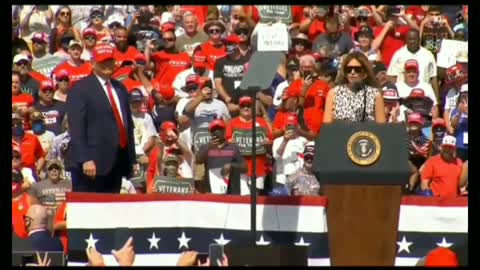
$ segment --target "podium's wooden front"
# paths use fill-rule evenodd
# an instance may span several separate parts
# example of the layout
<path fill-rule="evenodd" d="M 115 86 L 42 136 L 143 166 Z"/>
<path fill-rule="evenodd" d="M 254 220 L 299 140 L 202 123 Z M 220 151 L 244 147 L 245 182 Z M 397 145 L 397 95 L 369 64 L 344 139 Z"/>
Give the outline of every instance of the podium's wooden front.
<path fill-rule="evenodd" d="M 401 185 L 325 185 L 325 192 L 328 199 L 327 218 L 331 266 L 394 266 L 396 254 L 396 245 L 402 190 Z"/>

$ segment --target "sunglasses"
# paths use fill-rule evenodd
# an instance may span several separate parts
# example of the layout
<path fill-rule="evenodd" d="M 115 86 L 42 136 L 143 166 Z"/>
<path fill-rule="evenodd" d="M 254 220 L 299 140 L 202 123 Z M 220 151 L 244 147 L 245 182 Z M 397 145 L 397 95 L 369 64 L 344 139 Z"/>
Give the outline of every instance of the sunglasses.
<path fill-rule="evenodd" d="M 45 89 L 40 91 L 43 91 L 41 92 L 48 93 L 53 93 L 56 91 L 53 89 Z"/>
<path fill-rule="evenodd" d="M 59 167 L 55 165 L 51 166 L 48 168 L 48 171 L 56 170 L 60 170 L 60 167 Z"/>
<path fill-rule="evenodd" d="M 83 38 L 86 40 L 93 41 L 97 40 L 96 39 L 96 37 L 94 36 L 87 36 Z"/>
<path fill-rule="evenodd" d="M 406 69 L 405 72 L 408 73 L 417 73 L 417 70 L 415 69 Z"/>
<path fill-rule="evenodd" d="M 32 39 L 32 43 L 35 44 L 44 44 L 47 43 L 43 40 L 36 39 Z"/>
<path fill-rule="evenodd" d="M 352 71 L 353 71 L 358 74 L 358 73 L 362 73 L 364 70 L 365 69 L 361 66 L 347 66 L 345 69 L 345 73 L 348 74 L 352 73 Z"/>
<path fill-rule="evenodd" d="M 30 61 L 22 60 L 18 62 L 17 61 L 16 65 L 21 66 L 28 66 L 29 62 Z"/>
<path fill-rule="evenodd" d="M 146 62 L 142 61 L 137 61 L 136 64 L 141 66 L 145 66 L 146 64 Z"/>
<path fill-rule="evenodd" d="M 213 28 L 215 29 L 209 29 L 208 33 L 211 34 L 216 34 L 221 33 L 221 29 L 217 28 Z"/>
<path fill-rule="evenodd" d="M 313 158 L 314 160 L 313 156 L 306 156 L 304 159 L 305 162 L 309 163 L 313 162 Z"/>
<path fill-rule="evenodd" d="M 238 29 L 234 32 L 238 35 L 243 35 L 248 36 L 249 32 L 249 30 L 244 28 L 239 28 L 241 29 Z"/>
<path fill-rule="evenodd" d="M 244 109 L 249 108 L 247 109 L 251 108 L 251 104 L 242 104 L 244 105 L 240 105 L 241 110 L 242 109 Z"/>
<path fill-rule="evenodd" d="M 63 78 L 60 78 L 56 80 L 59 82 L 69 82 L 69 78 L 67 77 Z"/>
<path fill-rule="evenodd" d="M 103 19 L 103 15 L 101 14 L 93 14 L 89 17 L 92 19 Z"/>
<path fill-rule="evenodd" d="M 70 16 L 70 12 L 61 12 L 60 15 L 63 16 Z"/>

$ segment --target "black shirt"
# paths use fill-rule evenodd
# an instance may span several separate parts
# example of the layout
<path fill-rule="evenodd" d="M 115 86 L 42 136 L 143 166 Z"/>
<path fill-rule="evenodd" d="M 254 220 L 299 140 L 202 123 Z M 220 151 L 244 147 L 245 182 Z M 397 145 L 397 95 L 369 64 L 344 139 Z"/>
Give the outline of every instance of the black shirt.
<path fill-rule="evenodd" d="M 44 121 L 46 130 L 53 132 L 56 136 L 62 133 L 62 124 L 65 114 L 65 103 L 61 101 L 55 100 L 51 106 L 47 106 L 43 105 L 38 101 L 34 106 L 34 108 L 42 113 L 44 117 Z"/>
<path fill-rule="evenodd" d="M 244 70 L 244 66 L 249 60 L 247 56 L 242 56 L 237 60 L 232 59 L 229 55 L 218 60 L 215 67 L 214 75 L 214 79 L 222 78 L 222 85 L 228 95 L 232 97 L 232 103 L 238 103 L 238 99 L 240 95 L 239 91 L 237 89 L 245 74 Z"/>

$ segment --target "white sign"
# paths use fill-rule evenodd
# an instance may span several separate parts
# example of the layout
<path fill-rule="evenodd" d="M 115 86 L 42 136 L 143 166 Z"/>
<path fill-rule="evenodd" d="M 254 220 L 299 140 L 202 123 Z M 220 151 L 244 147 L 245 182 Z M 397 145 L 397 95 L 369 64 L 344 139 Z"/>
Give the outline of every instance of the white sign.
<path fill-rule="evenodd" d="M 437 67 L 448 68 L 456 64 L 457 60 L 457 55 L 462 52 L 466 52 L 468 56 L 468 42 L 455 40 L 443 39 L 442 41 L 440 50 L 437 55 Z"/>
<path fill-rule="evenodd" d="M 266 24 L 262 24 L 258 26 L 258 30 L 257 34 L 258 40 L 257 47 L 258 51 L 281 51 L 285 52 L 288 51 L 289 45 L 289 37 L 286 25 L 282 23 L 277 23 L 270 26 Z"/>

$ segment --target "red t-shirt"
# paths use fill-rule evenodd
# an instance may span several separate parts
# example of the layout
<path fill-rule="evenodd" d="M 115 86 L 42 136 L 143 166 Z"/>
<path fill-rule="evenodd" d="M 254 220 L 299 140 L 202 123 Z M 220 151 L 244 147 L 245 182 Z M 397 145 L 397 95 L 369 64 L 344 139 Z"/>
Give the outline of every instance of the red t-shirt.
<path fill-rule="evenodd" d="M 39 82 L 41 82 L 45 80 L 48 80 L 49 78 L 38 72 L 34 71 L 30 71 L 29 74 L 30 76 Z"/>
<path fill-rule="evenodd" d="M 31 107 L 34 105 L 35 101 L 33 96 L 29 94 L 25 93 L 21 93 L 18 95 L 12 95 L 12 105 L 14 105 L 19 108 L 26 108 Z M 24 129 L 27 130 L 31 129 L 31 127 L 29 119 L 29 114 L 24 115 Z"/>
<path fill-rule="evenodd" d="M 252 125 L 252 121 L 246 122 L 237 117 L 231 120 L 226 129 L 226 136 L 227 140 L 233 140 L 233 134 L 236 129 L 242 130 L 247 130 L 251 132 Z M 267 159 L 266 154 L 256 155 L 256 173 L 257 177 L 261 177 L 266 176 L 267 172 Z M 267 138 L 270 144 L 273 140 L 273 136 L 272 132 L 263 118 L 258 118 L 257 116 L 256 120 L 257 124 L 257 128 L 259 127 L 264 129 L 266 133 Z M 251 177 L 253 169 L 252 156 L 244 156 L 248 167 L 247 175 Z"/>
<path fill-rule="evenodd" d="M 182 71 L 189 68 L 191 64 L 191 57 L 185 52 L 180 53 L 176 54 L 172 54 L 161 51 L 156 53 L 152 55 L 152 59 L 156 62 L 156 69 L 157 73 L 155 79 L 161 84 L 169 85 L 171 86 L 176 76 Z"/>
<path fill-rule="evenodd" d="M 280 110 L 279 109 L 275 115 L 274 121 L 272 125 L 273 130 L 274 129 L 285 130 L 285 123 L 286 117 L 289 113 L 288 111 Z"/>
<path fill-rule="evenodd" d="M 425 166 L 422 172 L 421 177 L 422 181 L 425 180 L 431 180 L 430 187 L 435 197 L 436 196 L 453 197 L 458 196 L 459 192 L 459 185 L 460 177 L 462 170 L 462 161 L 457 158 L 455 163 L 448 163 L 443 160 L 440 154 L 430 158 L 426 161 Z"/>
<path fill-rule="evenodd" d="M 427 14 L 427 11 L 424 10 L 420 7 L 422 6 L 410 6 L 410 7 L 406 9 L 405 13 L 411 15 L 413 15 L 413 18 L 420 27 L 421 22 L 425 19 L 425 18 Z"/>
<path fill-rule="evenodd" d="M 195 14 L 198 19 L 198 24 L 202 27 L 205 23 L 207 19 L 208 11 L 208 6 L 206 5 L 182 5 L 180 9 L 181 10 L 185 12 L 190 12 L 194 14 Z"/>
<path fill-rule="evenodd" d="M 309 39 L 313 42 L 317 36 L 321 34 L 326 32 L 326 25 L 324 20 L 320 20 L 317 18 L 315 18 L 311 24 L 308 30 L 308 35 Z"/>
<path fill-rule="evenodd" d="M 114 56 L 117 68 L 119 68 L 121 65 L 122 61 L 128 60 L 134 62 L 135 62 L 135 56 L 140 53 L 135 47 L 131 46 L 129 46 L 125 52 L 123 52 L 119 51 L 116 47 L 114 50 Z"/>
<path fill-rule="evenodd" d="M 26 215 L 29 208 L 31 204 L 30 197 L 27 193 L 23 193 L 22 197 L 18 200 L 13 200 L 12 198 L 12 220 L 14 231 L 17 235 L 20 238 L 24 239 L 28 238 L 28 233 L 25 228 L 24 217 Z"/>
<path fill-rule="evenodd" d="M 225 56 L 226 56 L 226 47 L 223 45 L 219 47 L 215 47 L 210 41 L 208 41 L 201 45 L 201 49 L 203 52 L 207 57 L 207 69 L 211 70 L 215 70 L 215 65 L 217 60 Z"/>
<path fill-rule="evenodd" d="M 86 62 L 81 65 L 77 67 L 76 66 L 72 66 L 68 61 L 65 61 L 57 66 L 52 72 L 53 75 L 57 74 L 57 71 L 61 69 L 65 69 L 69 74 L 70 84 L 71 87 L 73 87 L 75 83 L 84 78 L 92 74 L 93 70 L 93 66 L 90 62 Z M 57 78 L 53 78 L 54 80 Z"/>
<path fill-rule="evenodd" d="M 389 32 L 384 39 L 382 44 L 379 48 L 382 54 L 383 63 L 388 67 L 391 60 L 395 52 L 399 49 L 405 45 L 405 41 L 406 35 L 411 28 L 408 26 L 397 26 L 394 30 Z M 381 33 L 383 26 L 375 28 L 374 34 L 376 38 Z"/>
<path fill-rule="evenodd" d="M 291 7 L 292 9 L 292 20 L 293 18 L 292 22 L 295 23 L 300 23 L 303 19 L 308 18 L 304 16 L 304 11 L 303 13 L 304 7 L 305 6 L 299 5 L 295 5 Z"/>
<path fill-rule="evenodd" d="M 38 139 L 35 135 L 29 133 L 25 133 L 24 137 L 21 143 L 19 144 L 12 139 L 12 147 L 15 146 L 19 147 L 22 154 L 22 166 L 30 168 L 36 172 L 36 161 L 41 158 L 45 156 L 43 149 Z"/>

